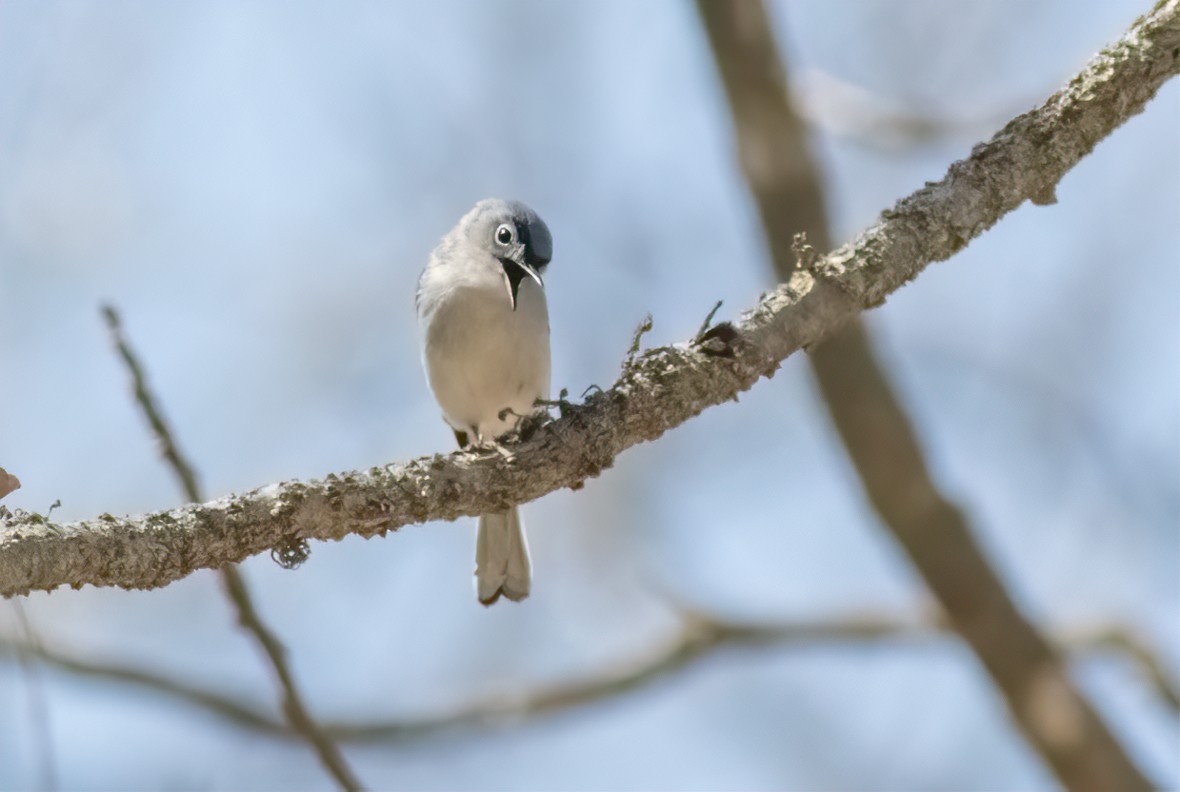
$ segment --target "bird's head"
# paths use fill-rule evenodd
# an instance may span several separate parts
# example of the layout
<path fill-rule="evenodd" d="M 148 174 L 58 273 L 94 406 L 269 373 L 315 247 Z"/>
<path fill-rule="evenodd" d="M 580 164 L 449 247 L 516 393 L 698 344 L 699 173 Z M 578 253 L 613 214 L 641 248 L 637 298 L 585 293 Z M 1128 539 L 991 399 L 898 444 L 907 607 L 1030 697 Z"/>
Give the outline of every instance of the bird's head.
<path fill-rule="evenodd" d="M 542 275 L 552 256 L 552 238 L 547 226 L 535 212 L 523 203 L 498 199 L 487 199 L 478 203 L 460 222 L 459 227 L 467 241 L 490 254 L 502 271 L 506 289 L 515 311 L 519 287 L 523 280 L 530 278 L 543 287 Z"/>

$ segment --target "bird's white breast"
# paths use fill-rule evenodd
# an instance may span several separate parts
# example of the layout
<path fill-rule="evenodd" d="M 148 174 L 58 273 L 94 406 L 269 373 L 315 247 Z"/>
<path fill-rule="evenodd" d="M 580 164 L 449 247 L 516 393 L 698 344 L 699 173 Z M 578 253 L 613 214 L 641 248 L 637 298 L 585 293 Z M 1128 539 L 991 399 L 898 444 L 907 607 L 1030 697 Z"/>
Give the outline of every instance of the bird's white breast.
<path fill-rule="evenodd" d="M 519 417 L 533 412 L 535 400 L 548 398 L 550 370 L 549 331 L 547 308 L 543 289 L 529 278 L 521 282 L 514 311 L 503 278 L 489 273 L 470 273 L 473 277 L 454 280 L 445 284 L 429 280 L 431 273 L 425 273 L 419 312 L 424 331 L 424 362 L 428 381 L 448 423 L 457 429 L 491 440 L 513 427 L 518 419 L 512 414 L 499 417 L 506 408 Z"/>

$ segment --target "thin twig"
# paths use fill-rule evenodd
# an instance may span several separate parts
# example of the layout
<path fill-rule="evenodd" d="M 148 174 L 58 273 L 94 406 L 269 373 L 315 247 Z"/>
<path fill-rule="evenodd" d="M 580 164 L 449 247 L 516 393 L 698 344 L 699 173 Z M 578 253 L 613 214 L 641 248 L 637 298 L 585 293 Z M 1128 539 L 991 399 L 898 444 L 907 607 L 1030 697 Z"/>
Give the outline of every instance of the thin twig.
<path fill-rule="evenodd" d="M 29 693 L 30 717 L 33 723 L 33 739 L 38 743 L 40 758 L 41 787 L 48 792 L 58 789 L 49 706 L 43 678 L 34 659 L 43 656 L 43 645 L 26 612 L 20 599 L 13 599 L 12 603 L 24 637 L 22 644 L 17 646 L 16 655 L 25 677 Z"/>
<path fill-rule="evenodd" d="M 145 373 L 137 357 L 130 348 L 123 333 L 120 316 L 112 305 L 103 305 L 101 311 L 111 337 L 112 343 L 131 375 L 135 399 L 148 421 L 153 436 L 159 444 L 161 454 L 179 480 L 184 494 L 189 501 L 200 502 L 199 488 L 195 471 L 177 448 L 168 425 L 156 406 L 155 400 L 147 385 Z"/>
<path fill-rule="evenodd" d="M 1073 683 L 1055 649 L 1019 611 L 975 541 L 963 511 L 940 492 L 930 476 L 911 422 L 873 354 L 863 323 L 854 321 L 811 350 L 810 358 L 826 404 L 863 485 L 884 526 L 903 547 L 956 628 L 988 670 L 1025 737 L 1066 787 L 1072 790 L 1148 789 L 1151 785 Z M 726 3 L 696 0 L 730 105 L 744 174 L 759 207 L 778 279 L 787 280 L 795 271 L 796 257 L 806 264 L 811 255 L 797 236 L 802 231 L 821 251 L 831 248 L 822 182 L 807 145 L 807 130 L 792 110 L 783 58 L 779 56 L 767 11 L 761 2 Z M 1048 179 L 1027 194 L 1034 203 L 1051 203 L 1056 179 Z M 1178 9 L 1175 2 L 1157 4 L 1156 12 Z M 1168 53 L 1174 65 L 1180 50 Z"/>
<path fill-rule="evenodd" d="M 241 696 L 209 689 L 150 670 L 113 662 L 100 662 L 41 644 L 36 645 L 0 638 L 0 654 L 14 654 L 27 653 L 38 658 L 47 666 L 75 676 L 125 684 L 162 694 L 213 714 L 243 729 L 277 735 L 294 740 L 303 740 L 285 722 L 275 718 L 266 710 L 243 703 Z"/>
<path fill-rule="evenodd" d="M 900 643 L 946 639 L 950 629 L 935 620 L 924 621 L 900 617 L 862 616 L 803 622 L 757 623 L 729 622 L 687 613 L 683 624 L 668 639 L 626 661 L 582 679 L 570 680 L 535 690 L 498 696 L 435 715 L 390 720 L 322 722 L 321 729 L 334 740 L 351 743 L 385 741 L 429 736 L 442 731 L 481 728 L 512 723 L 602 701 L 659 682 L 666 682 L 708 657 L 728 649 L 771 647 L 785 648 L 882 642 Z M 0 637 L 0 656 L 25 651 L 40 657 L 49 666 L 71 674 L 141 687 L 199 708 L 238 728 L 286 739 L 301 739 L 289 726 L 262 709 L 243 703 L 241 696 L 207 689 L 148 670 L 76 657 L 61 649 L 27 645 Z M 1176 683 L 1169 680 L 1154 652 L 1127 630 L 1114 626 L 1075 633 L 1062 639 L 1062 647 L 1074 656 L 1097 652 L 1121 652 L 1138 661 L 1160 697 L 1180 712 Z M 1121 636 L 1115 643 L 1108 640 L 1110 635 Z"/>
<path fill-rule="evenodd" d="M 701 340 L 710 328 L 713 320 L 715 316 L 723 304 L 723 300 L 718 300 L 705 318 L 694 337 L 695 342 Z"/>
<path fill-rule="evenodd" d="M 925 107 L 918 109 L 823 70 L 809 67 L 798 72 L 792 80 L 792 107 L 802 119 L 831 136 L 844 139 L 858 146 L 895 155 L 900 151 L 944 140 L 974 135 L 981 131 L 998 127 L 1014 112 L 1035 102 L 1035 96 L 1029 96 L 1028 101 L 1008 100 L 1001 106 L 974 108 L 965 112 L 938 115 Z"/>
<path fill-rule="evenodd" d="M 281 689 L 283 711 L 292 731 L 311 746 L 325 768 L 343 789 L 351 791 L 363 788 L 338 749 L 311 716 L 305 706 L 286 659 L 284 647 L 259 616 L 244 578 L 235 565 L 227 564 L 219 569 L 224 591 L 236 610 L 239 623 L 256 641 L 264 653 Z M 136 401 L 142 409 L 159 444 L 164 458 L 178 478 L 186 497 L 192 502 L 201 502 L 195 470 L 179 450 L 148 386 L 143 368 L 125 338 L 117 311 L 108 304 L 102 311 L 114 344 L 132 377 Z"/>
<path fill-rule="evenodd" d="M 1062 644 L 1068 646 L 1084 645 L 1094 652 L 1103 650 L 1126 654 L 1140 666 L 1146 678 L 1160 696 L 1176 713 L 1180 715 L 1180 685 L 1166 670 L 1157 653 L 1150 648 L 1145 640 L 1130 628 L 1118 624 L 1082 632 L 1063 639 Z"/>

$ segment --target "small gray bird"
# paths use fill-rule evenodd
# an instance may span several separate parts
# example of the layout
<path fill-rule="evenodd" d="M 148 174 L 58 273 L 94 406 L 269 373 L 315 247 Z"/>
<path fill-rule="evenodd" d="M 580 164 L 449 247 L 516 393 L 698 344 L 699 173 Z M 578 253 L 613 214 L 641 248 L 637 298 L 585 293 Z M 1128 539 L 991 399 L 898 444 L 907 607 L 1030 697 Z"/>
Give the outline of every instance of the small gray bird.
<path fill-rule="evenodd" d="M 461 448 L 473 443 L 488 447 L 535 409 L 536 399 L 549 399 L 550 355 L 548 314 L 542 275 L 553 254 L 550 230 L 535 212 L 520 202 L 490 199 L 477 203 L 437 245 L 419 279 L 416 302 L 423 343 L 423 361 L 429 385 Z M 502 594 L 511 600 L 520 601 L 530 593 L 531 577 L 529 552 L 516 506 L 504 512 L 479 517 L 476 552 L 477 595 L 483 605 L 492 605 Z"/>

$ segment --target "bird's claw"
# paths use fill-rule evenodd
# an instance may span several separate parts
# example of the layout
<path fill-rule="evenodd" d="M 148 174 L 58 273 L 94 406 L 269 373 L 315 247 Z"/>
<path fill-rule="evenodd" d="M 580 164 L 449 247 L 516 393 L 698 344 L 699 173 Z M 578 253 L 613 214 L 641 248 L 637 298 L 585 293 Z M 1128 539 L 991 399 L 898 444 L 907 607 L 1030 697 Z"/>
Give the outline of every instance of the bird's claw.
<path fill-rule="evenodd" d="M 513 452 L 494 438 L 477 437 L 465 450 L 482 454 L 485 453 L 494 453 L 499 454 L 505 461 L 511 461 L 514 457 Z"/>

